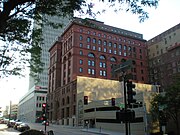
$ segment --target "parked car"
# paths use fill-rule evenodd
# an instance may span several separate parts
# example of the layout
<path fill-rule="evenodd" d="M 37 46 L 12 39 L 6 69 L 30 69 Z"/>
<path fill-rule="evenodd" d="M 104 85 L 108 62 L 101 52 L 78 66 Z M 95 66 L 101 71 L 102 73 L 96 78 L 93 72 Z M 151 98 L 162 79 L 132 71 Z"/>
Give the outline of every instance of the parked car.
<path fill-rule="evenodd" d="M 23 132 L 30 129 L 29 125 L 26 123 L 21 123 L 21 124 L 17 126 L 17 130 L 21 132 Z"/>
<path fill-rule="evenodd" d="M 17 122 L 15 122 L 15 124 L 13 128 L 16 130 L 17 130 L 17 126 L 18 126 L 23 123 L 19 121 Z"/>
<path fill-rule="evenodd" d="M 42 125 L 45 125 L 46 122 L 46 126 L 49 126 L 49 121 L 44 121 L 43 120 Z"/>

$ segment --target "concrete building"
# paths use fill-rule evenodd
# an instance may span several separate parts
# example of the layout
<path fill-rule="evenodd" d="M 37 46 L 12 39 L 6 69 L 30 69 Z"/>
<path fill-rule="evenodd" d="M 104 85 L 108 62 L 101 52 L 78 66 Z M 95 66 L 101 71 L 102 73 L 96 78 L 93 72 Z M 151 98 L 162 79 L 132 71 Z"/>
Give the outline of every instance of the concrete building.
<path fill-rule="evenodd" d="M 57 36 L 63 32 L 64 31 L 64 27 L 68 24 L 69 20 L 70 19 L 66 18 L 52 17 L 48 16 L 48 19 L 52 20 L 54 22 L 62 22 L 64 25 L 65 26 L 59 29 L 55 29 L 49 26 L 44 26 L 42 29 L 43 32 L 42 33 L 43 42 L 41 46 L 42 49 L 41 60 L 44 63 L 43 68 L 43 72 L 38 74 L 39 82 L 36 82 L 35 79 L 30 76 L 29 81 L 29 89 L 27 93 L 20 99 L 19 104 L 19 114 L 18 118 L 29 122 L 35 122 L 41 114 L 41 109 L 42 101 L 45 102 L 46 102 L 47 89 L 48 85 L 48 76 L 49 58 L 49 53 L 48 51 L 54 41 L 56 41 Z M 35 23 L 34 27 L 38 27 Z M 43 97 L 44 101 L 42 100 L 40 101 L 41 97 L 42 99 Z"/>
<path fill-rule="evenodd" d="M 77 80 L 78 76 L 88 77 L 93 78 L 98 78 L 110 80 L 111 79 L 116 80 L 119 78 L 118 74 L 113 78 L 111 72 L 113 63 L 114 64 L 118 65 L 129 59 L 133 60 L 133 65 L 128 72 L 132 74 L 132 81 L 139 83 L 148 83 L 147 56 L 145 41 L 143 38 L 142 34 L 137 33 L 106 25 L 102 22 L 97 21 L 89 19 L 74 18 L 74 20 L 68 25 L 66 29 L 59 38 L 49 50 L 50 54 L 49 80 L 48 93 L 48 103 L 50 107 L 49 115 L 49 119 L 53 121 L 57 121 L 62 124 L 69 125 L 79 125 L 77 121 L 77 100 L 78 96 L 77 94 L 79 85 Z M 109 91 L 101 91 L 104 96 L 108 93 L 112 94 L 111 96 L 107 96 L 105 99 L 115 96 L 115 91 L 113 91 L 111 85 L 104 89 L 110 88 Z M 101 87 L 105 84 L 98 86 Z M 85 88 L 81 88 L 84 90 Z"/>
<path fill-rule="evenodd" d="M 147 42 L 148 48 L 148 53 L 149 61 L 148 59 L 149 65 L 149 73 L 150 83 L 160 85 L 162 89 L 160 90 L 163 91 L 169 85 L 172 83 L 172 78 L 174 74 L 180 73 L 180 24 L 177 24 L 177 25 L 156 36 Z"/>

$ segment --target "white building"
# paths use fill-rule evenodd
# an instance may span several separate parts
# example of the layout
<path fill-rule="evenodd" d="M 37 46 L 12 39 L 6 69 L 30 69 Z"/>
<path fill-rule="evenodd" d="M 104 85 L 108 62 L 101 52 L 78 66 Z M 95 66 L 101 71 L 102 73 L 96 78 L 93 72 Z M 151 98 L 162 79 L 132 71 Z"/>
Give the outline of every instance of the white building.
<path fill-rule="evenodd" d="M 46 102 L 46 98 L 48 82 L 48 76 L 49 58 L 49 53 L 48 51 L 51 46 L 55 40 L 64 30 L 64 28 L 69 21 L 71 21 L 67 18 L 49 17 L 49 19 L 54 21 L 55 22 L 61 22 L 65 25 L 64 26 L 63 28 L 55 29 L 51 28 L 53 27 L 47 26 L 42 28 L 43 33 L 42 38 L 43 36 L 43 45 L 40 47 L 42 48 L 41 61 L 44 63 L 43 72 L 38 74 L 39 80 L 41 80 L 37 83 L 34 78 L 30 77 L 29 80 L 29 89 L 27 93 L 21 98 L 19 102 L 18 113 L 18 118 L 23 121 L 34 122 L 35 122 L 38 117 L 42 115 L 41 114 L 42 106 L 41 108 L 42 103 Z"/>

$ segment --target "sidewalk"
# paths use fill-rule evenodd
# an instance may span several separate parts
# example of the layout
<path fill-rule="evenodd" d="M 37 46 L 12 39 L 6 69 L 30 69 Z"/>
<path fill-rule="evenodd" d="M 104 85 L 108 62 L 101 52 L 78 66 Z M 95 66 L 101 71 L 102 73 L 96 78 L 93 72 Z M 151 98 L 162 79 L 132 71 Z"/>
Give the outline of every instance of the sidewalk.
<path fill-rule="evenodd" d="M 80 131 L 87 132 L 94 133 L 102 135 L 126 135 L 123 133 L 112 131 L 107 130 L 103 129 L 91 128 L 87 128 L 89 129 L 83 129 Z"/>
<path fill-rule="evenodd" d="M 66 128 L 74 128 L 79 129 L 83 132 L 96 133 L 94 134 L 105 135 L 124 135 L 126 134 L 118 132 L 102 129 L 94 128 L 90 128 L 86 129 L 88 128 L 76 127 L 68 126 L 53 124 L 50 125 L 56 127 L 60 126 Z"/>

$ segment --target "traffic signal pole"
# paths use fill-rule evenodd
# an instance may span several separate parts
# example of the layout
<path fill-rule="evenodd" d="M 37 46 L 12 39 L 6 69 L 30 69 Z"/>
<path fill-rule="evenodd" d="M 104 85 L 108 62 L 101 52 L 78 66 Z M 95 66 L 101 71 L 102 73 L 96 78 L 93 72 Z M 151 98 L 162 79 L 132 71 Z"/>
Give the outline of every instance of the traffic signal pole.
<path fill-rule="evenodd" d="M 125 111 L 125 114 L 127 114 L 127 105 L 126 92 L 126 83 L 125 72 L 123 72 L 123 77 L 122 75 L 124 86 L 124 99 L 125 109 L 124 107 Z M 125 115 L 125 127 L 126 135 L 128 135 L 128 128 L 127 115 Z"/>

